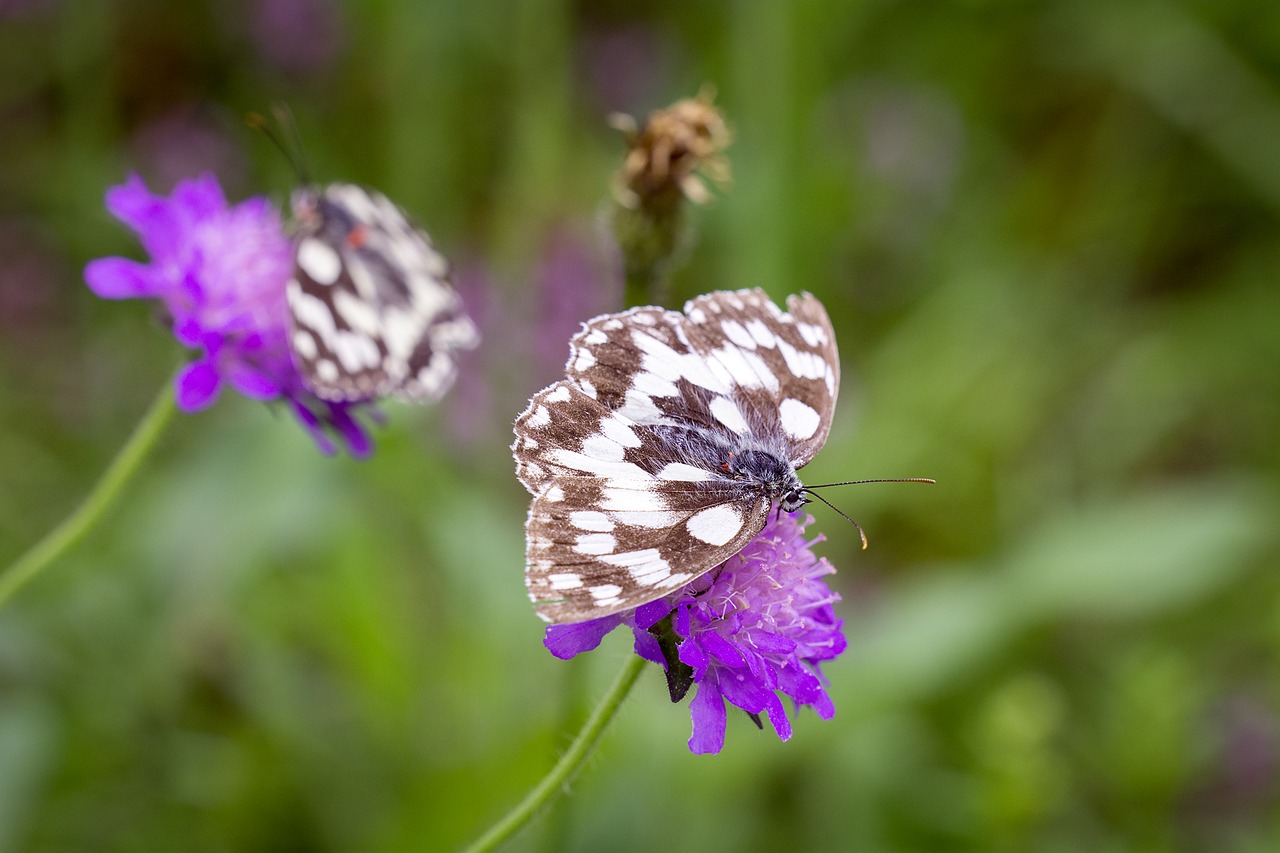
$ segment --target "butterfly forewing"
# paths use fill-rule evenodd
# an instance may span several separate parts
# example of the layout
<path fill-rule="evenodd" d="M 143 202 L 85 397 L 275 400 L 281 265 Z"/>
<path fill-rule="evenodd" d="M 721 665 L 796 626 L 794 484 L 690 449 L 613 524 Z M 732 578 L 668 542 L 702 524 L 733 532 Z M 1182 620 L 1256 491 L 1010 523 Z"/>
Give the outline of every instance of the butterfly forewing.
<path fill-rule="evenodd" d="M 797 469 L 808 463 L 824 444 L 831 425 L 839 382 L 839 363 L 833 330 L 823 305 L 809 293 L 788 297 L 788 312 L 782 312 L 762 291 L 752 290 L 698 297 L 685 305 L 692 327 L 690 334 L 700 354 L 718 363 L 735 378 L 735 399 L 741 406 L 748 431 L 780 430 L 792 452 L 790 460 Z M 733 428 L 740 431 L 743 424 L 732 421 Z M 725 419 L 735 418 L 730 410 Z"/>
<path fill-rule="evenodd" d="M 519 479 L 534 496 L 527 524 L 527 584 L 540 616 L 554 622 L 580 621 L 628 610 L 675 591 L 736 553 L 763 528 L 775 498 L 800 487 L 793 470 L 811 459 L 829 430 L 838 375 L 834 337 L 822 306 L 809 295 L 791 299 L 792 315 L 778 310 L 760 290 L 713 294 L 688 303 L 685 314 L 646 307 L 590 320 L 571 343 L 566 379 L 538 393 L 516 422 L 514 451 Z"/>
<path fill-rule="evenodd" d="M 403 212 L 383 195 L 351 184 L 331 184 L 321 192 L 301 191 L 296 199 L 295 272 L 287 287 L 294 359 L 308 387 L 321 398 L 337 401 L 359 401 L 389 394 L 415 401 L 435 400 L 449 388 L 456 373 L 456 351 L 475 347 L 479 337 L 449 281 L 447 264 L 423 231 L 413 226 Z"/>

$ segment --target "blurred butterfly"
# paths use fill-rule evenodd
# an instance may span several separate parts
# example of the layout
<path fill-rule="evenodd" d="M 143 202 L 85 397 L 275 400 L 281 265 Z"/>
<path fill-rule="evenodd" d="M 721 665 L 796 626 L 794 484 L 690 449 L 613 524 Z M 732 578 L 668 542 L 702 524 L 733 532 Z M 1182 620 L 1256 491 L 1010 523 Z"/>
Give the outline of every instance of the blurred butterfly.
<path fill-rule="evenodd" d="M 480 336 L 450 283 L 447 263 L 425 232 L 412 225 L 404 211 L 379 192 L 348 183 L 333 183 L 321 189 L 306 187 L 294 192 L 294 272 L 286 289 L 291 322 L 290 339 L 295 362 L 307 386 L 321 398 L 337 401 L 354 401 L 390 395 L 417 402 L 437 400 L 451 386 L 457 371 L 455 351 L 475 348 Z"/>
<path fill-rule="evenodd" d="M 262 117 L 251 113 L 247 122 L 268 137 L 290 160 L 304 185 L 292 195 L 294 270 L 285 290 L 290 320 L 289 338 L 293 359 L 307 387 L 320 398 L 337 402 L 355 402 L 389 395 L 420 403 L 437 399 L 449 389 L 457 373 L 456 352 L 477 347 L 480 337 L 450 282 L 448 264 L 424 231 L 414 225 L 404 210 L 377 191 L 346 182 L 317 187 L 309 181 L 299 145 L 287 146 Z M 293 118 L 282 104 L 275 111 L 280 126 L 294 132 Z"/>

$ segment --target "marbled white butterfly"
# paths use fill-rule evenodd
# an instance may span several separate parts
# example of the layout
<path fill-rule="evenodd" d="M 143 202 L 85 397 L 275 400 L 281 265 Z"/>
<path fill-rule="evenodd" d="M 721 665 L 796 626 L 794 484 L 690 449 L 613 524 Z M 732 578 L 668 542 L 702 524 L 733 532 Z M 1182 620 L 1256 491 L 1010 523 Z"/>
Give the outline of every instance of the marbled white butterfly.
<path fill-rule="evenodd" d="M 404 211 L 378 192 L 347 183 L 333 183 L 320 190 L 307 187 L 294 193 L 293 208 L 296 221 L 294 274 L 287 287 L 293 357 L 308 387 L 322 399 L 352 402 L 390 395 L 417 402 L 436 400 L 451 386 L 456 373 L 455 351 L 474 348 L 480 338 L 449 281 L 447 263 L 424 232 L 412 225 Z"/>
<path fill-rule="evenodd" d="M 683 313 L 650 306 L 594 318 L 571 340 L 566 378 L 537 393 L 514 424 L 517 476 L 534 496 L 527 522 L 526 585 L 539 615 L 550 622 L 577 622 L 629 610 L 675 591 L 742 549 L 765 525 L 772 508 L 793 513 L 809 500 L 796 472 L 814 457 L 828 436 L 840 379 L 834 332 L 822 304 L 810 294 L 789 297 L 784 313 L 759 289 L 710 293 L 687 302 Z"/>

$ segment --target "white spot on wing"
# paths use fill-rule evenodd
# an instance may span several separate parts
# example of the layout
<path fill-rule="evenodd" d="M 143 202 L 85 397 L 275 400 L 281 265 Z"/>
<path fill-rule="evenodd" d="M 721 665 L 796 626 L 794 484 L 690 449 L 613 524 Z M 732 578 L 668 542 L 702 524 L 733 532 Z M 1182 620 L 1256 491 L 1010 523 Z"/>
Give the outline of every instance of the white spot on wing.
<path fill-rule="evenodd" d="M 646 585 L 655 584 L 670 576 L 671 568 L 668 562 L 660 557 L 660 553 L 656 548 L 603 556 L 600 558 L 602 562 L 626 569 L 637 582 Z"/>
<path fill-rule="evenodd" d="M 573 550 L 578 553 L 586 555 L 602 555 L 612 553 L 616 547 L 616 540 L 612 534 L 604 532 L 595 532 L 578 536 Z"/>
<path fill-rule="evenodd" d="M 669 509 L 666 502 L 658 492 L 648 489 L 627 488 L 620 486 L 607 486 L 602 489 L 599 508 L 608 511 L 614 511 L 625 513 L 668 512 Z"/>
<path fill-rule="evenodd" d="M 535 408 L 525 422 L 525 426 L 531 428 L 540 428 L 549 424 L 551 420 L 549 411 L 546 406 L 540 406 Z"/>
<path fill-rule="evenodd" d="M 753 319 L 747 323 L 746 329 L 759 346 L 765 348 L 773 348 L 776 344 L 776 339 L 774 335 L 762 321 L 758 319 Z"/>
<path fill-rule="evenodd" d="M 713 475 L 709 472 L 694 466 L 683 463 L 670 463 L 657 473 L 659 479 L 666 480 L 692 482 L 699 482 L 713 479 Z"/>
<path fill-rule="evenodd" d="M 304 325 L 316 332 L 323 341 L 332 337 L 335 331 L 334 319 L 324 300 L 299 290 L 292 293 L 290 303 L 296 320 L 299 324 Z"/>
<path fill-rule="evenodd" d="M 735 320 L 729 320 L 722 323 L 722 328 L 726 336 L 731 341 L 738 346 L 747 349 L 755 349 L 757 344 L 753 337 L 743 325 Z"/>
<path fill-rule="evenodd" d="M 822 379 L 826 376 L 827 365 L 822 357 L 812 352 L 799 351 L 782 339 L 778 339 L 778 349 L 782 354 L 790 371 L 799 378 Z"/>
<path fill-rule="evenodd" d="M 584 585 L 582 579 L 579 575 L 571 573 L 557 573 L 547 575 L 547 579 L 550 589 L 555 590 L 564 590 L 580 588 Z"/>
<path fill-rule="evenodd" d="M 640 439 L 623 418 L 614 415 L 601 420 L 601 431 L 611 440 L 624 447 L 638 447 L 642 444 Z"/>
<path fill-rule="evenodd" d="M 322 285 L 331 285 L 338 279 L 341 269 L 341 261 L 336 251 L 318 238 L 310 237 L 301 240 L 297 248 L 296 259 L 298 265 L 311 279 Z"/>
<path fill-rule="evenodd" d="M 626 526 L 641 527 L 651 529 L 661 529 L 670 527 L 676 523 L 680 517 L 677 513 L 667 510 L 617 511 L 612 512 L 612 516 L 617 522 Z"/>
<path fill-rule="evenodd" d="M 335 309 L 350 328 L 370 336 L 376 336 L 380 330 L 380 324 L 377 310 L 370 304 L 362 300 L 345 290 L 338 289 L 333 292 L 333 300 Z"/>
<path fill-rule="evenodd" d="M 597 460 L 616 462 L 621 462 L 624 457 L 624 448 L 618 443 L 603 435 L 593 435 L 584 440 L 582 446 L 582 454 Z"/>
<path fill-rule="evenodd" d="M 816 433 L 821 421 L 821 417 L 817 411 L 802 401 L 788 398 L 782 401 L 779 408 L 782 427 L 787 434 L 793 438 L 800 439 L 809 439 Z"/>
<path fill-rule="evenodd" d="M 827 342 L 827 333 L 822 327 L 817 325 L 803 322 L 798 322 L 796 326 L 804 340 L 812 347 L 816 348 Z"/>
<path fill-rule="evenodd" d="M 691 516 L 685 524 L 692 536 L 706 543 L 717 546 L 723 545 L 730 541 L 741 531 L 743 522 L 741 514 L 731 505 L 724 504 L 705 509 Z"/>
<path fill-rule="evenodd" d="M 598 511 L 582 510 L 570 513 L 569 520 L 574 527 L 580 530 L 596 532 L 611 532 L 614 528 L 614 524 L 606 514 Z"/>
<path fill-rule="evenodd" d="M 597 437 L 603 442 L 607 442 L 609 446 L 617 449 L 616 458 L 602 458 L 564 449 L 556 449 L 548 452 L 545 456 L 546 460 L 569 469 L 632 483 L 652 480 L 651 476 L 638 466 L 632 463 L 620 461 L 622 448 L 602 437 Z M 584 451 L 591 440 L 584 444 Z M 592 445 L 593 450 L 601 449 Z"/>
<path fill-rule="evenodd" d="M 749 428 L 741 411 L 735 402 L 727 397 L 716 396 L 712 401 L 709 407 L 711 414 L 725 426 L 737 433 L 744 434 L 748 432 Z"/>
<path fill-rule="evenodd" d="M 312 360 L 317 356 L 318 350 L 316 342 L 313 336 L 305 330 L 297 329 L 294 333 L 292 339 L 294 351 L 303 358 L 308 360 Z"/>

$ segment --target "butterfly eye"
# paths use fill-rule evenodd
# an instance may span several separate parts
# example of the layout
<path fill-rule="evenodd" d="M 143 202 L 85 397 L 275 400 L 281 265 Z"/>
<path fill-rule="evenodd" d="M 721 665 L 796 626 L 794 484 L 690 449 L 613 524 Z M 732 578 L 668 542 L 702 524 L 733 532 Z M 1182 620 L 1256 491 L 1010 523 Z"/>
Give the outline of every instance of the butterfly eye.
<path fill-rule="evenodd" d="M 780 503 L 780 508 L 787 513 L 791 513 L 797 511 L 810 501 L 801 491 L 792 491 L 781 498 Z"/>

